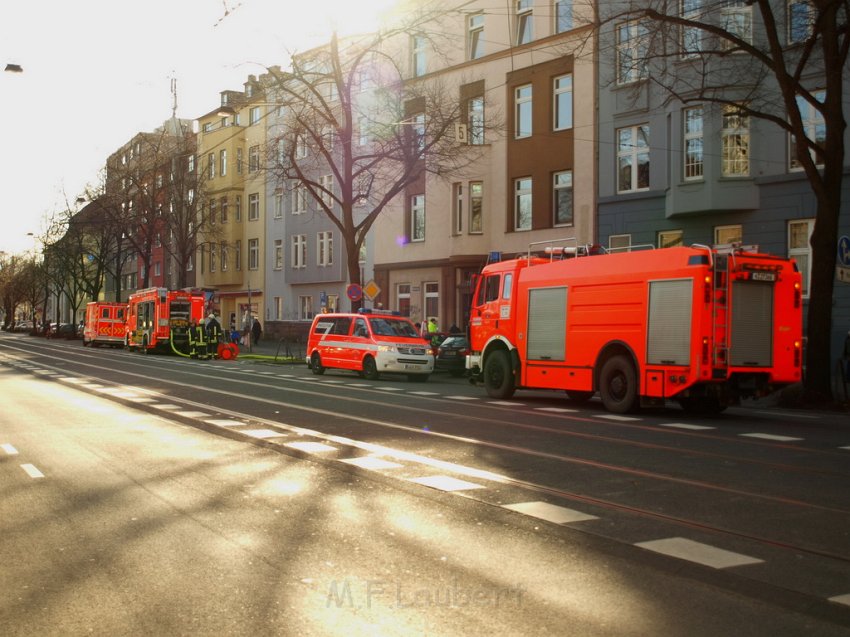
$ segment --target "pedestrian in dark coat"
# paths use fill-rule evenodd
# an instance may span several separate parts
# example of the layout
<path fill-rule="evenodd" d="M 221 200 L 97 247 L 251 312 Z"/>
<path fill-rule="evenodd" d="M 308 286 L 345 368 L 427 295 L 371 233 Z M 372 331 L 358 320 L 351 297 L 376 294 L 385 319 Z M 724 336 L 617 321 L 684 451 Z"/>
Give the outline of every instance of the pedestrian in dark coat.
<path fill-rule="evenodd" d="M 254 343 L 258 343 L 260 339 L 262 333 L 262 329 L 259 320 L 255 317 L 251 328 L 252 338 Z"/>

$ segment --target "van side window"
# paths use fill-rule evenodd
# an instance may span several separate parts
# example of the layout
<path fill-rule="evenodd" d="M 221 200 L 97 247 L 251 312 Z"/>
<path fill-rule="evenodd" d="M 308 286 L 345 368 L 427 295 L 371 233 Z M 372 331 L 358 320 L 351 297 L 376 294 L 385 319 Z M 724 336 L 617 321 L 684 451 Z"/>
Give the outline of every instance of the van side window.
<path fill-rule="evenodd" d="M 101 309 L 101 318 L 105 319 L 109 318 L 109 309 L 108 307 L 104 307 L 102 308 Z"/>
<path fill-rule="evenodd" d="M 351 323 L 351 317 L 340 317 L 335 319 L 335 324 L 334 328 L 331 333 L 335 335 L 342 335 L 346 336 L 348 335 Z"/>
<path fill-rule="evenodd" d="M 355 324 L 353 336 L 360 337 L 364 338 L 368 337 L 368 331 L 365 320 L 361 318 L 357 318 Z"/>

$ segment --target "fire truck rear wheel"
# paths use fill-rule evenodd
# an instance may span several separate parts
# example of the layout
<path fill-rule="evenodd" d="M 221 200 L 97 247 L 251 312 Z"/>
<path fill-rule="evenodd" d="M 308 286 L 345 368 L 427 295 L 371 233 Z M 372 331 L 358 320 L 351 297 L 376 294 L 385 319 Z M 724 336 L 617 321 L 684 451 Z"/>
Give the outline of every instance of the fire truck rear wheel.
<path fill-rule="evenodd" d="M 362 365 L 364 378 L 371 380 L 375 380 L 379 379 L 379 373 L 375 361 L 371 356 L 367 356 L 363 361 Z"/>
<path fill-rule="evenodd" d="M 316 375 L 320 375 L 324 374 L 325 370 L 321 363 L 320 357 L 318 352 L 314 352 L 311 357 L 310 364 L 311 369 L 312 373 Z"/>
<path fill-rule="evenodd" d="M 516 387 L 514 374 L 511 368 L 510 358 L 507 351 L 502 350 L 498 350 L 489 354 L 484 365 L 483 375 L 485 388 L 490 397 L 502 399 L 510 398 L 514 394 Z"/>
<path fill-rule="evenodd" d="M 609 412 L 622 414 L 633 411 L 637 405 L 637 377 L 634 366 L 626 356 L 616 355 L 605 362 L 601 371 L 599 383 L 599 390 L 603 404 Z"/>

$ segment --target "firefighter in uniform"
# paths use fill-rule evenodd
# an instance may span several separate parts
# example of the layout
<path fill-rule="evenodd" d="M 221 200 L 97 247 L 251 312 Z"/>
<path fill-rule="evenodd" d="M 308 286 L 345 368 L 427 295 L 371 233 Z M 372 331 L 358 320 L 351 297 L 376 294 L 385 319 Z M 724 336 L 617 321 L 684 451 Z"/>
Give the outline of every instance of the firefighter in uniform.
<path fill-rule="evenodd" d="M 215 357 L 218 350 L 218 346 L 221 336 L 221 326 L 212 312 L 208 318 L 206 326 L 206 332 L 209 356 L 210 358 Z"/>
<path fill-rule="evenodd" d="M 207 358 L 206 334 L 203 325 L 200 325 L 195 321 L 193 320 L 190 325 L 189 332 L 190 358 L 201 359 Z"/>

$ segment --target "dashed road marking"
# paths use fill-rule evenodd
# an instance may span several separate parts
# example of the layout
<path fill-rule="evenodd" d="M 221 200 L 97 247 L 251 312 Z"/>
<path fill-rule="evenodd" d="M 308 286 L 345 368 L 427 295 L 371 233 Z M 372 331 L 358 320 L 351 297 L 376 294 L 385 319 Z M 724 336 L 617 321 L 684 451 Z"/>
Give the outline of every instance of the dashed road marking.
<path fill-rule="evenodd" d="M 13 445 L 8 443 L 5 443 L 0 446 L 7 455 L 17 455 L 19 452 Z"/>
<path fill-rule="evenodd" d="M 306 441 L 304 442 L 293 442 L 287 443 L 283 446 L 289 447 L 308 453 L 323 453 L 337 451 L 337 448 L 323 443 Z"/>
<path fill-rule="evenodd" d="M 437 475 L 409 479 L 409 481 L 443 491 L 455 491 L 479 489 L 485 488 L 481 485 L 449 476 Z"/>
<path fill-rule="evenodd" d="M 363 456 L 363 457 L 344 459 L 342 462 L 370 470 L 383 470 L 400 468 L 404 465 L 373 456 Z"/>
<path fill-rule="evenodd" d="M 22 464 L 21 467 L 30 477 L 35 479 L 40 478 L 45 478 L 44 474 L 32 464 Z"/>
<path fill-rule="evenodd" d="M 717 569 L 762 563 L 764 560 L 718 548 L 713 546 L 679 537 L 669 538 L 637 543 L 635 545 L 655 552 L 701 564 Z"/>
<path fill-rule="evenodd" d="M 521 403 L 510 401 L 489 401 L 488 404 L 500 406 L 522 407 L 527 406 L 523 403 Z"/>
<path fill-rule="evenodd" d="M 208 417 L 210 414 L 203 412 L 198 411 L 194 411 L 188 410 L 190 411 L 174 411 L 175 415 L 178 415 L 183 417 L 192 418 L 199 418 Z"/>
<path fill-rule="evenodd" d="M 204 421 L 204 422 L 218 426 L 225 427 L 233 427 L 246 424 L 237 420 L 221 419 L 209 419 Z"/>
<path fill-rule="evenodd" d="M 628 422 L 638 421 L 642 419 L 636 417 L 624 416 L 613 414 L 603 414 L 598 417 L 605 419 L 617 421 Z"/>
<path fill-rule="evenodd" d="M 598 519 L 596 516 L 591 515 L 572 509 L 540 501 L 532 501 L 507 505 L 503 505 L 504 508 L 558 524 L 563 524 Z"/>
<path fill-rule="evenodd" d="M 534 409 L 537 411 L 542 411 L 556 413 L 574 413 L 579 410 L 567 408 L 553 407 L 539 407 Z"/>
<path fill-rule="evenodd" d="M 445 398 L 453 400 L 466 401 L 475 401 L 479 399 L 477 397 L 473 397 L 460 395 L 451 395 L 449 396 L 445 396 Z"/>
<path fill-rule="evenodd" d="M 683 429 L 688 430 L 710 430 L 715 429 L 715 427 L 689 424 L 685 423 L 660 423 L 660 426 L 667 427 Z"/>
<path fill-rule="evenodd" d="M 830 601 L 850 606 L 850 594 L 845 594 L 836 596 L 829 598 L 829 602 Z"/>
<path fill-rule="evenodd" d="M 286 437 L 287 434 L 273 430 L 269 429 L 254 429 L 250 430 L 243 430 L 239 432 L 256 438 L 263 439 L 278 437 Z"/>
<path fill-rule="evenodd" d="M 802 441 L 802 438 L 792 437 L 779 435 L 759 433 L 749 433 L 745 434 L 738 434 L 743 437 L 748 437 L 768 440 L 775 441 L 787 442 L 798 441 Z"/>

